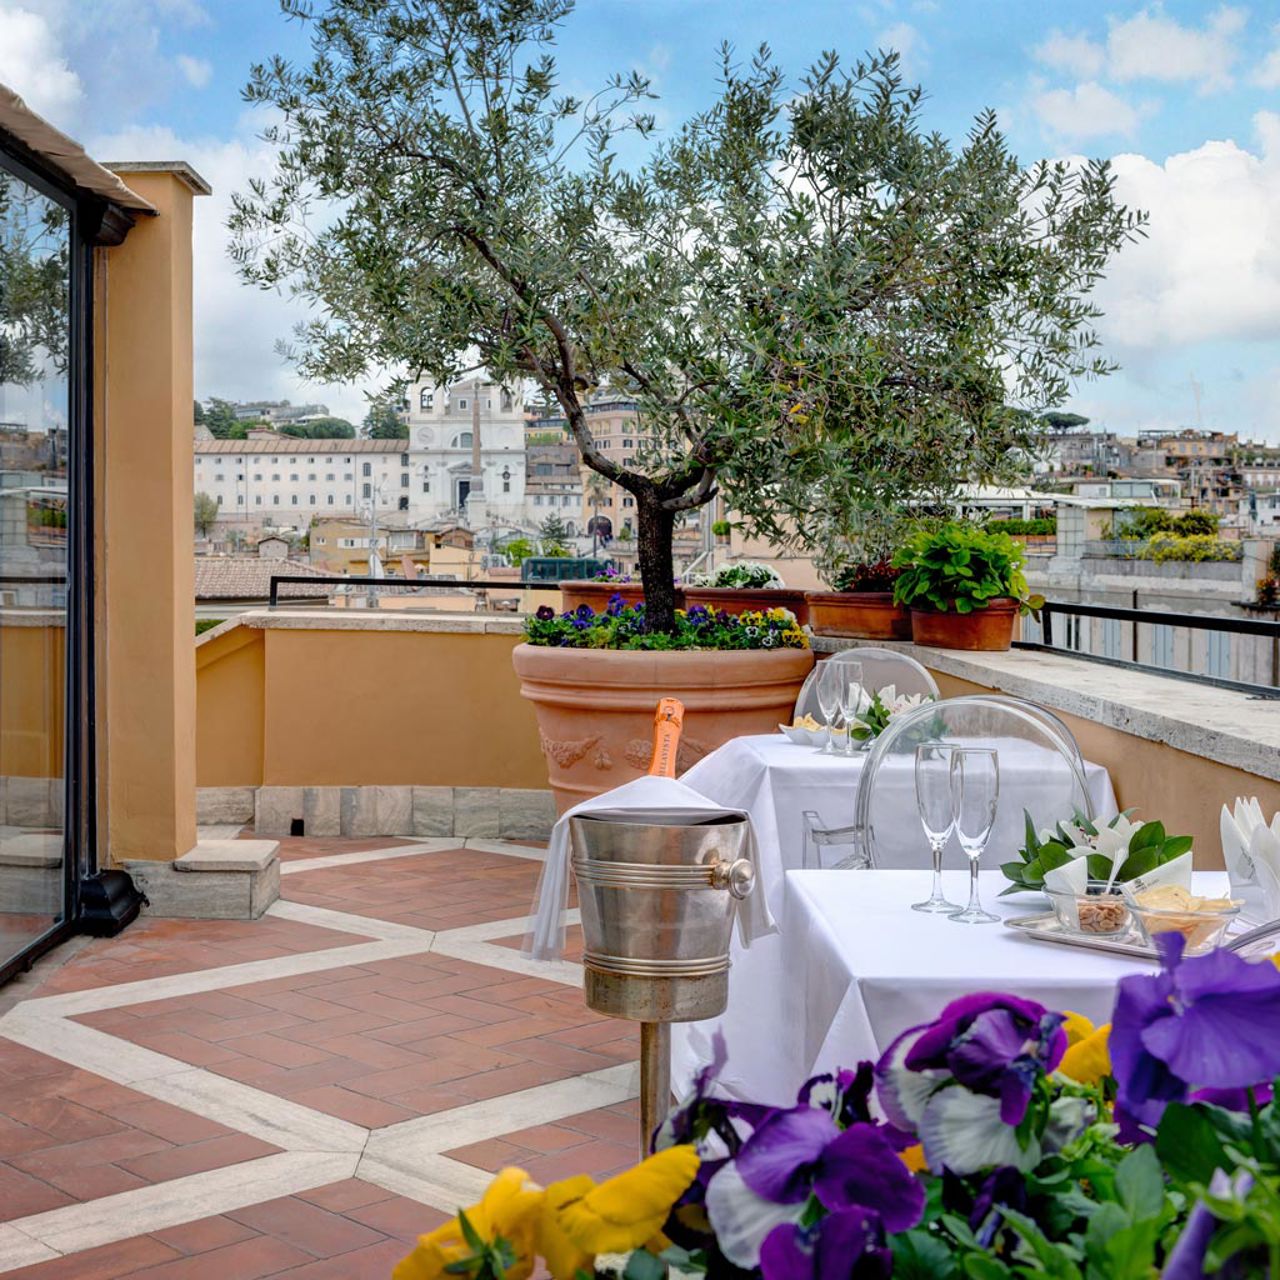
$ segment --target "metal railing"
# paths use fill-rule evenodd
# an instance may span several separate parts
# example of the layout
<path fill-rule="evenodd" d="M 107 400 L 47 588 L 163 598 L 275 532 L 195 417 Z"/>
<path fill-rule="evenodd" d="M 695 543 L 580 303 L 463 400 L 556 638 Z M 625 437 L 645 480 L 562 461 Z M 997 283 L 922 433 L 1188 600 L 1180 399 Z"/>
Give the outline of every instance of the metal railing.
<path fill-rule="evenodd" d="M 1218 615 L 1191 614 L 1168 611 L 1082 604 L 1071 602 L 1047 601 L 1040 612 L 1041 640 L 1015 640 L 1016 648 L 1060 652 L 1087 661 L 1246 692 L 1263 698 L 1280 698 L 1280 622 Z M 1270 683 L 1265 685 L 1139 661 L 1141 626 L 1154 626 L 1260 637 L 1270 640 Z M 1129 657 L 1097 654 L 1064 642 L 1066 628 L 1055 628 L 1054 620 L 1074 618 L 1107 619 L 1129 624 Z"/>
<path fill-rule="evenodd" d="M 268 604 L 274 608 L 281 604 L 279 589 L 282 584 L 294 584 L 318 586 L 338 586 L 360 589 L 371 594 L 377 591 L 387 591 L 399 595 L 417 594 L 422 587 L 456 592 L 472 590 L 509 592 L 540 588 L 557 587 L 558 583 L 512 580 L 495 581 L 430 577 L 413 579 L 360 577 L 343 575 L 271 575 Z M 314 596 L 294 595 L 287 597 L 287 603 L 305 604 L 318 598 Z"/>

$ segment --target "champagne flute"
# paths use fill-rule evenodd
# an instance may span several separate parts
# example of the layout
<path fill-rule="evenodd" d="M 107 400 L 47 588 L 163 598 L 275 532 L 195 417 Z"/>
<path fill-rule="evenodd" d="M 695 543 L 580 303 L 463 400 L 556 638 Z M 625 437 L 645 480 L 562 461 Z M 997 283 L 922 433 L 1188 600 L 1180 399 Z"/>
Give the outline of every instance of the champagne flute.
<path fill-rule="evenodd" d="M 931 849 L 933 871 L 931 896 L 925 901 L 913 904 L 912 909 L 920 912 L 952 915 L 961 909 L 943 896 L 941 873 L 943 851 L 954 829 L 955 819 L 951 787 L 951 771 L 952 745 L 939 742 L 929 742 L 917 746 L 915 753 L 915 784 L 917 808 L 923 828 Z"/>
<path fill-rule="evenodd" d="M 999 772 L 998 751 L 985 748 L 957 748 L 952 751 L 951 770 L 952 795 L 956 835 L 970 863 L 970 898 L 967 907 L 949 917 L 955 922 L 965 924 L 983 924 L 999 921 L 999 916 L 983 910 L 979 898 L 979 862 L 994 826 L 999 796 Z"/>
<path fill-rule="evenodd" d="M 863 699 L 862 670 L 861 662 L 847 661 L 841 664 L 840 708 L 845 724 L 845 744 L 844 755 L 849 756 L 854 755 L 853 742 L 853 730 L 857 722 L 857 714 L 861 708 Z"/>
<path fill-rule="evenodd" d="M 817 697 L 818 705 L 826 726 L 826 737 L 819 754 L 834 754 L 832 743 L 832 722 L 840 708 L 840 686 L 843 678 L 834 659 L 828 659 L 823 664 L 817 683 Z"/>

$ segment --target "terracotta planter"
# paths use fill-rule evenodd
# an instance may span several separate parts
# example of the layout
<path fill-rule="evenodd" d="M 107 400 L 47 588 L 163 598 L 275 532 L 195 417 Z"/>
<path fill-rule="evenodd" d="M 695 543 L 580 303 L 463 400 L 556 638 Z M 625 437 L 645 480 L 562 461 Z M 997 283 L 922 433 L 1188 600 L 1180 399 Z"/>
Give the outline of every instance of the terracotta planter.
<path fill-rule="evenodd" d="M 724 611 L 735 615 L 747 611 L 766 610 L 779 607 L 792 610 L 801 626 L 809 622 L 809 610 L 805 591 L 782 588 L 716 588 L 687 586 L 684 590 L 686 607 L 697 605 Z"/>
<path fill-rule="evenodd" d="M 644 589 L 639 581 L 628 583 L 613 583 L 591 580 L 567 580 L 559 583 L 562 597 L 562 609 L 566 611 L 587 603 L 596 613 L 604 611 L 612 597 L 620 594 L 627 605 L 632 606 L 644 601 Z M 675 587 L 676 608 L 684 607 L 684 597 L 680 587 Z"/>
<path fill-rule="evenodd" d="M 904 608 L 894 603 L 892 592 L 812 592 L 807 594 L 810 621 L 815 632 L 822 635 L 883 640 L 910 640 L 912 636 L 911 620 Z"/>
<path fill-rule="evenodd" d="M 653 717 L 659 698 L 673 695 L 685 705 L 685 715 L 677 765 L 678 773 L 733 737 L 774 731 L 778 723 L 789 723 L 798 693 L 815 660 L 811 650 L 690 651 L 666 652 L 565 649 L 519 644 L 512 653 L 523 696 L 533 702 L 550 782 L 559 811 L 646 773 L 652 753 Z"/>
<path fill-rule="evenodd" d="M 968 614 L 911 609 L 911 618 L 914 642 L 919 645 L 941 648 L 976 651 L 1004 651 L 1011 647 L 1014 623 L 1019 611 L 1018 602 L 1011 598 L 995 598 L 988 602 L 987 607 Z"/>

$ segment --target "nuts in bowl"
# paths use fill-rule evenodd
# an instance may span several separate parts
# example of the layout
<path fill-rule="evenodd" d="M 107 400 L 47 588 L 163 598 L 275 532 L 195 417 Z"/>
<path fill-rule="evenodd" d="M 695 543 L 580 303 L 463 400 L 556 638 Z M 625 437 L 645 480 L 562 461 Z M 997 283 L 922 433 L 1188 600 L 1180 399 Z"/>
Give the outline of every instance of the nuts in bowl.
<path fill-rule="evenodd" d="M 1044 888 L 1060 926 L 1071 931 L 1099 937 L 1120 935 L 1128 931 L 1131 923 L 1130 909 L 1118 888 L 1101 880 L 1089 880 L 1082 891 Z"/>

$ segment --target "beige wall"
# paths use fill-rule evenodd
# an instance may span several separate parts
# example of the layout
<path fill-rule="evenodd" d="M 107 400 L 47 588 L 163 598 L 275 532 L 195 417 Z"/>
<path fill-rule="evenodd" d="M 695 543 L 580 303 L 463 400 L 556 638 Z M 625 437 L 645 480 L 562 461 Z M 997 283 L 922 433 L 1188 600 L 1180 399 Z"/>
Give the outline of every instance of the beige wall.
<path fill-rule="evenodd" d="M 191 239 L 193 190 L 175 172 L 129 172 L 128 185 L 157 209 L 156 217 L 141 216 L 123 244 L 99 255 L 97 349 L 99 496 L 100 750 L 110 858 L 172 859 L 195 845 L 195 713 L 193 540 L 192 323 Z"/>
<path fill-rule="evenodd" d="M 517 636 L 413 631 L 280 629 L 258 630 L 239 626 L 199 646 L 197 776 L 199 785 L 421 785 L 543 788 L 548 784 L 531 705 L 521 698 L 510 658 Z"/>
<path fill-rule="evenodd" d="M 64 674 L 65 625 L 29 625 L 15 612 L 15 617 L 0 626 L 0 705 L 5 710 L 0 720 L 0 776 L 61 777 L 63 772 Z"/>
<path fill-rule="evenodd" d="M 1160 819 L 1170 834 L 1192 834 L 1198 869 L 1219 869 L 1223 866 L 1219 828 L 1220 807 L 1240 795 L 1256 795 L 1267 815 L 1280 810 L 1280 782 L 1267 779 L 1081 718 L 1059 713 L 1076 737 L 1085 758 L 1108 768 L 1120 808 L 1136 808 L 1135 818 Z M 943 697 L 991 691 L 985 687 L 934 670 Z"/>

